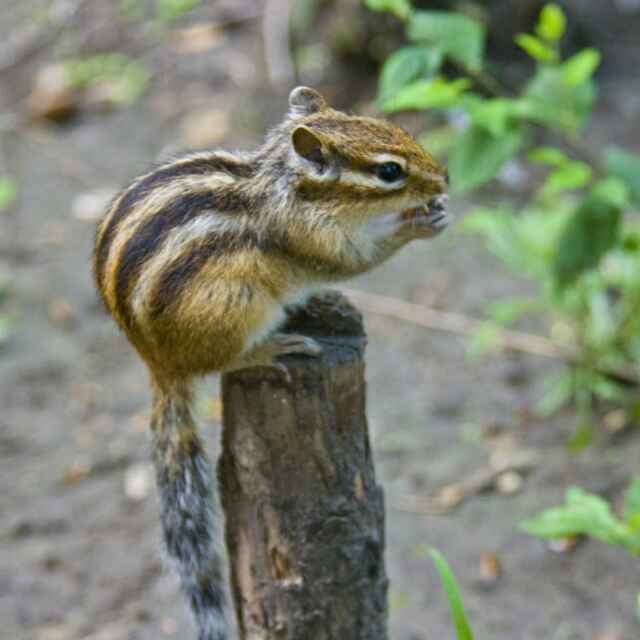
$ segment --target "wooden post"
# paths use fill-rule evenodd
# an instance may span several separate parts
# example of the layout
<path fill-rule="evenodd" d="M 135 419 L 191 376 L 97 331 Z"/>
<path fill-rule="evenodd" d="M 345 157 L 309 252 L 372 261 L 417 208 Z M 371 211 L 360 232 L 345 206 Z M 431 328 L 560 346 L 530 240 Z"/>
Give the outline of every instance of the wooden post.
<path fill-rule="evenodd" d="M 384 564 L 384 509 L 382 489 L 376 484 L 365 413 L 364 350 L 366 340 L 360 314 L 339 294 L 332 292 L 312 300 L 289 318 L 286 330 L 314 337 L 324 348 L 319 358 L 295 356 L 284 359 L 291 380 L 275 369 L 255 368 L 223 375 L 222 384 L 224 415 L 223 449 L 218 469 L 226 521 L 226 541 L 230 559 L 232 588 L 242 640 L 387 640 L 387 579 Z"/>

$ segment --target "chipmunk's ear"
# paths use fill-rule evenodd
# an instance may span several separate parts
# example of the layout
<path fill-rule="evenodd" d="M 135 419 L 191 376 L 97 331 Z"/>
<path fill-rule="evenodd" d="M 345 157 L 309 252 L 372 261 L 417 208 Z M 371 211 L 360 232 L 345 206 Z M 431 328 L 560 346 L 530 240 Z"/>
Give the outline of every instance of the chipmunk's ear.
<path fill-rule="evenodd" d="M 307 116 L 327 109 L 328 105 L 322 96 L 316 91 L 308 87 L 300 86 L 293 89 L 289 96 L 289 117 L 296 118 Z"/>
<path fill-rule="evenodd" d="M 327 162 L 321 139 L 309 128 L 305 126 L 298 126 L 293 130 L 291 139 L 293 148 L 296 154 L 314 165 L 319 172 L 322 172 L 326 166 Z"/>

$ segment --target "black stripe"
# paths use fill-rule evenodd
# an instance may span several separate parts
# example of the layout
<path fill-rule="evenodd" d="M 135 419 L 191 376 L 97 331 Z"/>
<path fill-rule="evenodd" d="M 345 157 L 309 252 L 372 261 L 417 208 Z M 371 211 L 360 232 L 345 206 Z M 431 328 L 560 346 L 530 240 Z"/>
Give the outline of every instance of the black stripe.
<path fill-rule="evenodd" d="M 222 244 L 216 239 L 208 243 L 189 250 L 183 255 L 176 259 L 162 274 L 151 295 L 150 308 L 152 317 L 156 317 L 162 314 L 165 310 L 178 296 L 180 292 L 186 285 L 203 267 L 212 256 L 223 250 Z"/>
<path fill-rule="evenodd" d="M 329 200 L 334 200 L 341 203 L 352 202 L 362 203 L 365 199 L 370 200 L 375 199 L 377 200 L 396 196 L 400 193 L 400 189 L 394 190 L 338 182 L 340 181 L 332 182 L 330 186 L 326 183 L 304 180 L 297 188 L 301 198 L 308 201 Z"/>
<path fill-rule="evenodd" d="M 131 310 L 128 304 L 128 297 L 131 282 L 137 278 L 143 266 L 152 256 L 156 250 L 164 241 L 171 230 L 187 222 L 204 210 L 211 210 L 221 214 L 250 213 L 263 206 L 259 197 L 249 198 L 240 191 L 232 191 L 227 188 L 221 191 L 188 192 L 176 198 L 165 207 L 153 215 L 136 230 L 123 249 L 116 276 L 116 306 L 128 327 L 131 323 Z M 223 238 L 218 235 L 220 246 L 225 246 L 230 250 L 251 242 L 255 247 L 260 239 L 248 230 L 239 238 L 241 245 L 233 242 L 237 239 L 230 233 Z M 205 245 L 216 247 L 215 236 L 213 241 Z M 210 248 L 211 254 L 215 253 L 215 248 Z M 198 267 L 194 263 L 192 271 Z M 201 267 L 207 259 L 203 258 Z"/>
<path fill-rule="evenodd" d="M 144 265 L 164 241 L 172 229 L 185 223 L 205 210 L 210 210 L 222 213 L 241 213 L 253 210 L 254 202 L 239 193 L 233 193 L 226 189 L 222 192 L 211 191 L 189 192 L 177 197 L 163 208 L 154 214 L 138 228 L 126 244 L 122 252 L 116 275 L 116 290 L 115 294 L 117 308 L 128 326 L 131 322 L 130 309 L 127 301 L 131 282 L 136 279 Z"/>
<path fill-rule="evenodd" d="M 112 215 L 99 243 L 95 250 L 95 273 L 98 284 L 101 289 L 104 272 L 104 268 L 115 233 L 119 225 L 134 209 L 136 204 L 148 195 L 151 190 L 176 178 L 191 175 L 203 175 L 223 171 L 238 177 L 246 178 L 252 175 L 254 168 L 250 163 L 236 162 L 227 158 L 213 156 L 202 158 L 195 158 L 191 161 L 160 167 L 142 179 L 132 184 L 125 193 Z"/>
<path fill-rule="evenodd" d="M 205 208 L 213 208 L 213 193 L 207 192 L 188 193 L 175 199 L 164 208 L 150 216 L 148 220 L 142 223 L 125 245 L 121 256 L 116 275 L 116 304 L 128 325 L 130 320 L 128 306 L 125 302 L 128 294 L 130 282 L 138 275 L 143 265 L 166 238 L 171 229 L 182 224 Z"/>
<path fill-rule="evenodd" d="M 265 252 L 270 250 L 271 244 L 261 239 L 256 232 L 250 229 L 245 229 L 239 234 L 226 233 L 222 234 L 213 234 L 188 249 L 165 269 L 154 287 L 149 304 L 151 316 L 155 318 L 162 314 L 178 297 L 188 284 L 200 271 L 211 257 L 216 255 L 227 254 L 244 249 L 258 248 Z M 251 292 L 245 292 L 246 296 L 251 297 Z"/>

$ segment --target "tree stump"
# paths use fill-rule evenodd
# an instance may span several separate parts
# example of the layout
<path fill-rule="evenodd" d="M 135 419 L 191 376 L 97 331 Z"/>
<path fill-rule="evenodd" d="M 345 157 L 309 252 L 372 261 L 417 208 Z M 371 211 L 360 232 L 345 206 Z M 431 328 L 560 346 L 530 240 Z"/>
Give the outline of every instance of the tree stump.
<path fill-rule="evenodd" d="M 364 351 L 366 340 L 360 314 L 339 294 L 332 292 L 310 300 L 306 307 L 291 313 L 285 330 L 312 336 L 323 346 L 321 357 L 290 356 L 283 360 L 290 375 L 289 381 L 278 369 L 256 368 L 225 374 L 221 380 L 224 411 L 223 449 L 218 468 L 223 506 L 226 516 L 226 541 L 230 559 L 232 588 L 241 640 L 387 640 L 387 580 L 384 563 L 384 506 L 382 489 L 376 484 L 365 413 Z"/>

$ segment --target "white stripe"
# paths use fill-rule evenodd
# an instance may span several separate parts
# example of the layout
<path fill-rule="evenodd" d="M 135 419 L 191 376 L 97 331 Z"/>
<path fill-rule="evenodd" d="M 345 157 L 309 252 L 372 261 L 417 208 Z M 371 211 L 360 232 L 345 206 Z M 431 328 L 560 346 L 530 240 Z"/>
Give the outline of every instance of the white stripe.
<path fill-rule="evenodd" d="M 180 254 L 184 246 L 193 241 L 215 233 L 222 234 L 230 230 L 241 232 L 242 222 L 237 218 L 232 218 L 213 211 L 209 211 L 171 230 L 161 247 L 145 265 L 131 295 L 131 306 L 134 316 L 137 317 L 145 311 L 144 307 L 151 293 L 151 289 L 160 273 L 169 265 L 172 257 Z"/>
<path fill-rule="evenodd" d="M 382 188 L 391 191 L 395 191 L 404 187 L 406 180 L 402 178 L 390 183 L 382 180 L 374 174 L 365 173 L 351 170 L 342 170 L 340 177 L 340 183 L 349 184 L 374 188 Z"/>
<path fill-rule="evenodd" d="M 387 153 L 382 153 L 371 156 L 371 161 L 376 164 L 380 164 L 386 162 L 395 162 L 401 166 L 405 172 L 407 168 L 407 163 L 405 158 L 401 156 L 396 155 Z"/>
<path fill-rule="evenodd" d="M 354 230 L 351 240 L 362 257 L 366 260 L 371 260 L 377 251 L 379 242 L 385 239 L 392 237 L 399 229 L 402 225 L 401 215 L 396 212 L 392 212 L 373 217 L 363 224 L 358 225 Z"/>

